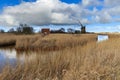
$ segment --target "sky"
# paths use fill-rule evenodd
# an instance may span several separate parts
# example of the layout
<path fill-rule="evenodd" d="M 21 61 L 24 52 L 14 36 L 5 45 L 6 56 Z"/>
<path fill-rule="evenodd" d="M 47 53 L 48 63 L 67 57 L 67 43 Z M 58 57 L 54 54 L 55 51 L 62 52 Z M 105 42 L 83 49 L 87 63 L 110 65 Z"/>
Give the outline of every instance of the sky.
<path fill-rule="evenodd" d="M 56 24 L 58 25 L 67 25 L 67 27 L 69 27 L 68 25 L 72 25 L 74 27 L 73 23 L 74 24 L 79 24 L 79 20 L 82 24 L 86 25 L 88 31 L 99 32 L 120 32 L 120 4 L 119 6 L 120 0 L 0 0 L 0 28 L 6 29 L 19 26 L 20 23 L 23 23 L 31 25 L 34 27 L 37 26 L 37 28 L 41 27 L 44 25 L 55 25 L 55 27 L 57 27 Z M 60 27 L 62 27 L 61 26 L 57 26 Z M 64 27 L 66 26 L 63 26 Z"/>

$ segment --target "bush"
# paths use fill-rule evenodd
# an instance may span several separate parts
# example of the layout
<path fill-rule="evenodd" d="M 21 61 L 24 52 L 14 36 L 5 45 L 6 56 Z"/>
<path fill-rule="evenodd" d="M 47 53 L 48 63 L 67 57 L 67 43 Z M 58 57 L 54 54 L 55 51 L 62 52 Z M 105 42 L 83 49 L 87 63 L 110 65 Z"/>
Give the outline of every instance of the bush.
<path fill-rule="evenodd" d="M 0 29 L 0 33 L 4 33 L 4 30 L 2 29 Z"/>
<path fill-rule="evenodd" d="M 78 34 L 80 33 L 80 30 L 75 30 L 75 33 Z"/>

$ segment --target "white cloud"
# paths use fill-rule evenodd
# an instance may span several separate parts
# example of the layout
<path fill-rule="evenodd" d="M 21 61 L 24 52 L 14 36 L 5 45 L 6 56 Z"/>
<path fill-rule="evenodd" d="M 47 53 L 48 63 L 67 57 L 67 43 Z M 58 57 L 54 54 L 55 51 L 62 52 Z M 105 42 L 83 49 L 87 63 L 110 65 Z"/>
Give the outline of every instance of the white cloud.
<path fill-rule="evenodd" d="M 7 15 L 1 15 L 0 18 L 0 24 L 3 26 L 10 26 L 17 25 L 19 23 L 14 19 L 15 18 L 11 16 L 6 14 Z"/>
<path fill-rule="evenodd" d="M 109 13 L 105 12 L 102 12 L 102 14 L 99 14 L 95 16 L 95 21 L 98 22 L 104 23 L 111 22 L 112 18 Z"/>
<path fill-rule="evenodd" d="M 89 10 L 85 10 L 83 7 L 78 4 L 69 4 L 62 2 L 59 0 L 38 0 L 35 2 L 31 2 L 33 3 L 27 2 L 26 2 L 16 6 L 11 6 L 4 8 L 3 12 L 0 16 L 0 24 L 2 25 L 6 24 L 12 26 L 14 25 L 18 25 L 20 23 L 25 23 L 35 25 L 48 24 L 52 23 L 50 24 L 72 24 L 76 23 L 76 20 L 72 19 L 75 17 L 77 19 L 78 17 L 81 21 L 82 22 L 83 20 L 83 23 L 88 23 L 87 21 L 89 20 L 84 20 L 87 18 L 83 19 L 85 18 L 82 18 L 89 14 Z M 5 17 L 5 16 L 9 16 L 10 17 Z"/>
<path fill-rule="evenodd" d="M 116 6 L 120 4 L 120 0 L 104 0 L 104 6 L 109 7 L 111 7 Z"/>
<path fill-rule="evenodd" d="M 77 23 L 76 19 L 79 19 L 82 23 L 86 24 L 87 23 L 95 23 L 93 22 L 101 23 L 105 23 L 113 21 L 120 21 L 117 18 L 113 19 L 114 16 L 118 16 L 120 13 L 120 7 L 119 5 L 112 7 L 109 8 L 104 5 L 110 5 L 111 3 L 112 2 L 114 3 L 114 5 L 117 4 L 116 1 L 120 1 L 119 0 L 115 0 L 115 2 L 107 0 L 104 0 L 103 4 L 104 8 L 101 10 L 100 10 L 95 6 L 101 6 L 101 4 L 100 0 L 82 0 L 81 4 L 69 4 L 62 2 L 59 0 L 38 0 L 35 2 L 26 2 L 19 4 L 21 5 L 11 6 L 5 7 L 2 13 L 1 15 L 0 13 L 0 25 L 9 26 L 16 26 L 20 24 L 18 23 L 25 23 L 33 25 L 51 24 L 72 24 Z M 95 8 L 92 10 L 88 10 L 89 6 L 93 6 Z M 92 19 L 89 18 L 92 17 Z"/>
<path fill-rule="evenodd" d="M 120 4 L 119 6 L 115 6 L 111 8 L 110 8 L 107 10 L 110 14 L 114 16 L 119 15 L 120 15 Z"/>
<path fill-rule="evenodd" d="M 82 5 L 85 6 L 93 6 L 100 5 L 100 4 L 99 0 L 82 0 Z"/>

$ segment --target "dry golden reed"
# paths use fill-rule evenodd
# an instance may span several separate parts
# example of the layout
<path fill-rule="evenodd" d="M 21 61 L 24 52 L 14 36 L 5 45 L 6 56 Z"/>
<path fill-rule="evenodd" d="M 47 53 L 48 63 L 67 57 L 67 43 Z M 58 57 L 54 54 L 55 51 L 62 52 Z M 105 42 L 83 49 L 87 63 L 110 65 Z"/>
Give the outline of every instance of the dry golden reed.
<path fill-rule="evenodd" d="M 26 60 L 24 64 L 25 65 L 18 63 L 18 65 L 14 68 L 10 68 L 10 66 L 7 66 L 0 75 L 0 80 L 119 80 L 120 78 L 120 46 L 120 38 L 116 38 L 118 39 L 111 39 L 103 42 L 97 43 L 91 42 L 83 46 L 75 46 L 71 48 L 65 48 L 64 50 L 56 51 L 50 51 L 46 52 L 42 51 L 38 53 L 40 54 L 37 53 L 35 58 L 31 60 Z M 58 36 L 57 40 L 59 38 Z"/>
<path fill-rule="evenodd" d="M 95 42 L 97 37 L 96 36 L 95 34 L 83 34 L 85 35 L 81 34 L 73 34 L 75 35 L 71 34 L 52 34 L 48 35 L 44 37 L 40 36 L 34 37 L 27 37 L 29 38 L 25 37 L 24 38 L 22 37 L 21 39 L 17 39 L 16 46 L 15 46 L 17 50 L 25 50 L 23 49 L 28 50 L 46 50 L 44 51 L 49 50 L 59 50 L 69 47 L 73 47 L 79 45 L 84 45 L 88 43 L 86 42 L 93 42 L 93 41 Z"/>
<path fill-rule="evenodd" d="M 88 43 L 86 42 L 92 42 L 90 41 L 94 42 L 93 41 L 95 42 L 97 39 L 97 35 L 93 34 L 73 34 L 75 35 L 71 34 L 51 34 L 43 37 L 41 34 L 27 35 L 22 35 L 6 34 L 0 34 L 0 37 L 3 37 L 1 38 L 0 39 L 0 44 L 1 48 L 2 46 L 6 46 L 15 45 L 15 48 L 18 50 L 23 50 L 21 51 L 26 50 L 46 50 L 44 51 L 49 50 L 59 50 L 69 47 L 73 47 L 79 45 L 84 45 Z"/>

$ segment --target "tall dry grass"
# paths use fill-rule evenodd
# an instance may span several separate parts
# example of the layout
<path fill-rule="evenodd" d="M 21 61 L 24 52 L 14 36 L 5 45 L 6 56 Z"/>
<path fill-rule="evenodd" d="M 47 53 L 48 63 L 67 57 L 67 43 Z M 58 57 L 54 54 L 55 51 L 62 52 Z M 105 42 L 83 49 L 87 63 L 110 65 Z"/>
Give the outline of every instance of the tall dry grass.
<path fill-rule="evenodd" d="M 41 34 L 27 35 L 18 35 L 10 34 L 4 33 L 6 34 L 0 34 L 0 47 L 7 46 L 9 46 L 14 45 L 17 50 L 23 50 L 21 51 L 26 50 L 58 50 L 63 49 L 67 47 L 73 47 L 77 45 L 84 45 L 88 43 L 86 42 L 95 41 L 97 40 L 97 35 L 93 34 L 73 34 L 75 35 L 71 34 L 51 34 L 43 37 Z"/>
<path fill-rule="evenodd" d="M 0 33 L 0 47 L 7 46 L 8 45 L 12 45 L 13 44 L 14 45 L 16 41 L 16 36 L 12 34 Z"/>
<path fill-rule="evenodd" d="M 58 50 L 63 49 L 67 47 L 73 47 L 77 45 L 83 45 L 88 43 L 86 42 L 95 41 L 97 40 L 97 35 L 93 34 L 73 34 L 75 35 L 69 34 L 51 34 L 44 37 L 40 34 L 28 35 L 22 35 L 6 34 L 0 34 L 0 47 L 6 46 L 15 45 L 15 48 L 18 50 Z"/>
<path fill-rule="evenodd" d="M 108 34 L 108 35 L 110 39 L 113 38 L 120 38 L 120 34 L 114 34 L 116 33 L 112 34 Z"/>
<path fill-rule="evenodd" d="M 34 38 L 40 35 L 36 34 L 37 35 L 17 35 L 10 33 L 0 33 L 0 47 L 7 46 L 16 45 L 17 40 L 23 39 L 27 38 L 25 39 L 30 38 Z M 20 41 L 23 42 L 25 41 Z"/>
<path fill-rule="evenodd" d="M 78 46 L 70 48 L 71 49 L 66 48 L 66 49 L 55 52 L 39 52 L 39 55 L 37 52 L 36 58 L 35 58 L 32 60 L 28 60 L 26 59 L 25 63 L 21 65 L 19 63 L 14 69 L 9 67 L 9 66 L 4 69 L 3 71 L 4 72 L 0 74 L 0 80 L 119 80 L 120 78 L 120 53 L 119 55 L 120 49 L 120 38 L 116 39 L 110 39 L 110 40 L 98 43 L 90 43 L 86 45 L 82 46 Z"/>
<path fill-rule="evenodd" d="M 78 34 L 74 35 L 70 34 L 52 34 L 48 35 L 44 37 L 41 36 L 37 37 L 39 36 L 35 37 L 27 37 L 29 38 L 25 37 L 24 38 L 22 37 L 21 39 L 17 39 L 16 45 L 16 49 L 19 50 L 60 50 L 66 48 L 73 47 L 79 45 L 84 45 L 91 41 L 92 43 L 92 41 L 96 42 L 97 38 L 97 35 L 93 34 Z"/>

